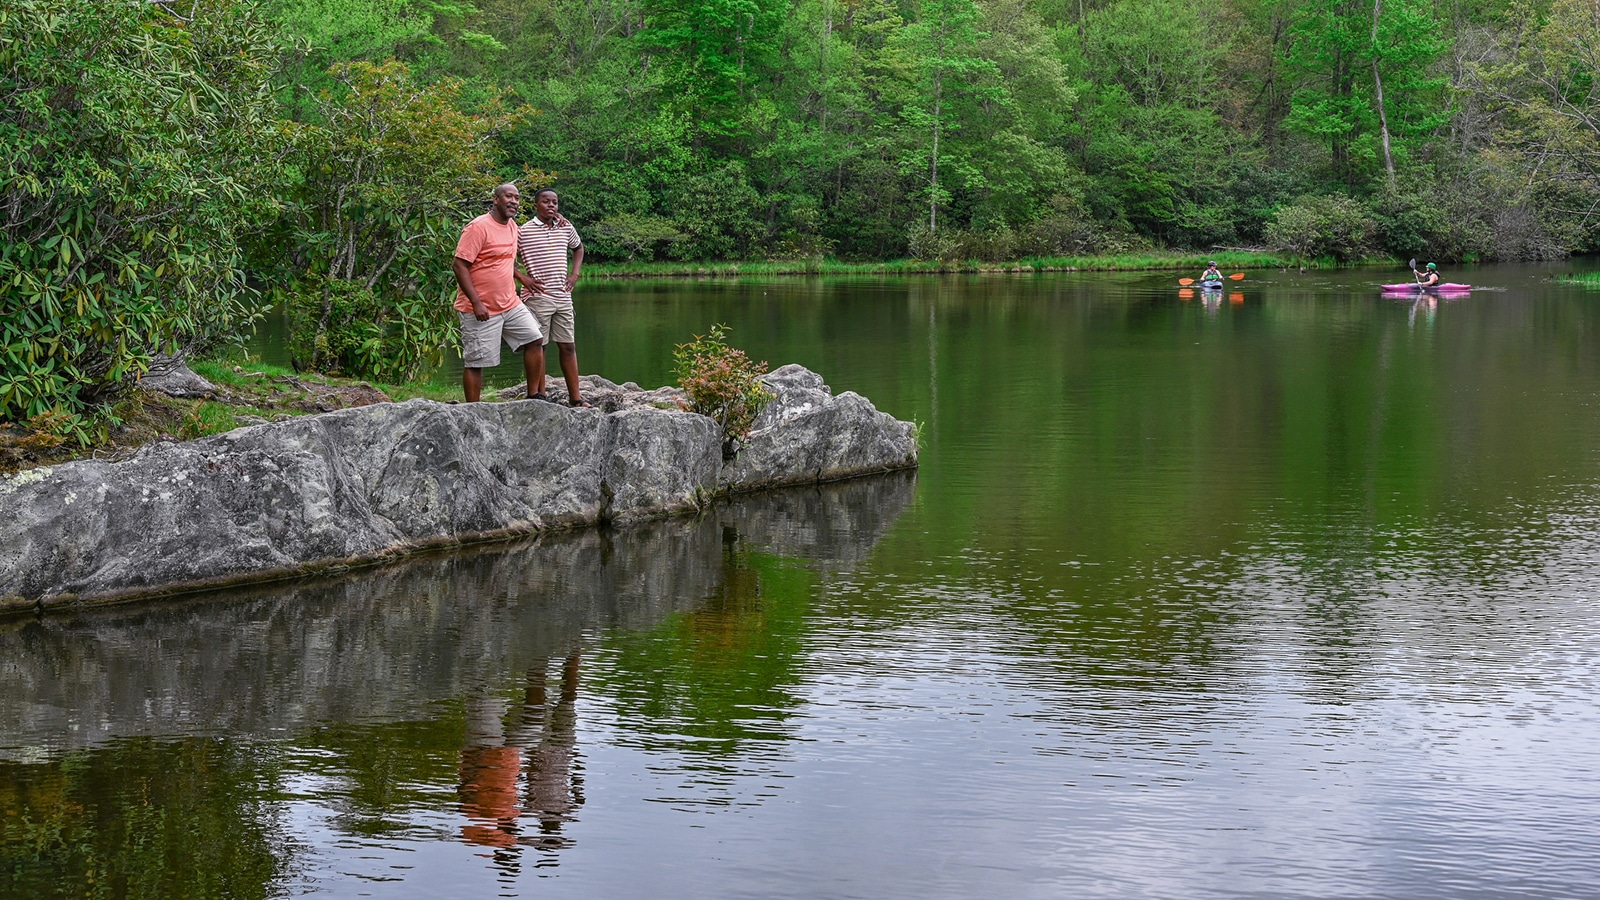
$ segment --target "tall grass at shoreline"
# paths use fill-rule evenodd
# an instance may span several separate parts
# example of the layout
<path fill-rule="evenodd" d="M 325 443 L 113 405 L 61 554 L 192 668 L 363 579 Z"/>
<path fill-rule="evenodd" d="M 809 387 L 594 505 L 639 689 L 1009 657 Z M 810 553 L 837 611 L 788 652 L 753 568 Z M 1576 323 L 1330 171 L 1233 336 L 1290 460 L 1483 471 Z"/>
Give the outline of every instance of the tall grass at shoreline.
<path fill-rule="evenodd" d="M 1102 256 L 1062 257 L 1033 257 L 1007 262 L 919 260 L 898 260 L 879 262 L 846 262 L 823 258 L 776 261 L 716 262 L 644 262 L 598 263 L 584 266 L 584 276 L 603 278 L 725 277 L 801 275 L 891 275 L 1097 271 L 1143 271 L 1203 269 L 1209 260 L 1216 260 L 1221 268 L 1233 270 L 1275 268 L 1301 264 L 1280 256 L 1262 252 L 1220 251 L 1214 254 L 1156 252 Z M 1316 267 L 1323 267 L 1332 261 L 1316 261 Z"/>
<path fill-rule="evenodd" d="M 1566 283 L 1584 287 L 1600 289 L 1600 271 L 1593 271 L 1589 272 L 1576 273 L 1559 276 L 1557 280 Z"/>

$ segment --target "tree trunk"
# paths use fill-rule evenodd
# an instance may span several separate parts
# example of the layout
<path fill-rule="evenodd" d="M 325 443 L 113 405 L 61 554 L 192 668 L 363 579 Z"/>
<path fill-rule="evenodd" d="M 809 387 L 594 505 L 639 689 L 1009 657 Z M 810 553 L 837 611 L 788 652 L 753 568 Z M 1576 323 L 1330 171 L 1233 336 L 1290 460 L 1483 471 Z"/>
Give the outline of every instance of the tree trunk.
<path fill-rule="evenodd" d="M 1334 58 L 1333 85 L 1333 95 L 1339 109 L 1348 110 L 1353 90 L 1353 78 L 1351 61 L 1342 50 L 1336 50 Z M 1334 136 L 1331 149 L 1331 160 L 1335 177 L 1353 186 L 1354 176 L 1349 159 L 1349 146 L 1352 135 L 1347 133 Z"/>
<path fill-rule="evenodd" d="M 935 79 L 932 152 L 930 163 L 930 233 L 935 233 L 938 196 L 937 186 L 938 159 L 940 131 L 942 72 L 936 72 Z"/>
<path fill-rule="evenodd" d="M 829 87 L 828 56 L 828 43 L 833 27 L 831 2 L 824 0 L 823 7 L 824 19 L 821 34 L 819 53 L 819 65 L 821 104 L 820 132 L 825 135 L 827 131 Z"/>
<path fill-rule="evenodd" d="M 1379 66 L 1378 28 L 1381 5 L 1381 0 L 1374 0 L 1372 30 L 1372 70 L 1375 86 L 1375 97 L 1380 128 L 1380 134 L 1389 187 L 1394 188 L 1396 181 L 1395 172 L 1391 149 L 1390 134 L 1387 126 L 1386 113 Z"/>

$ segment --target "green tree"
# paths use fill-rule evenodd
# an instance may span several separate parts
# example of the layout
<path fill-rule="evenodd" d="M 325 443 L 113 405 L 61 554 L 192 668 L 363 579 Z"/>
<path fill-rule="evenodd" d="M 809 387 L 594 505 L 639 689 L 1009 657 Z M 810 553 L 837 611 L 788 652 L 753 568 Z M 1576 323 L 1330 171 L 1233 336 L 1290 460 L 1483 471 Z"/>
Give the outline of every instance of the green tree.
<path fill-rule="evenodd" d="M 279 278 L 291 308 L 291 340 L 298 364 L 321 370 L 395 379 L 413 378 L 426 365 L 437 362 L 454 320 L 451 302 L 454 282 L 448 261 L 462 222 L 479 212 L 498 178 L 496 134 L 515 120 L 490 102 L 475 114 L 459 109 L 460 82 L 451 78 L 424 85 L 400 62 L 339 64 L 329 72 L 340 87 L 323 92 L 316 107 L 322 124 L 303 127 L 297 137 L 303 176 L 288 210 L 288 254 L 276 240 L 266 250 L 276 257 Z M 548 182 L 542 173 L 530 173 L 529 188 Z"/>
<path fill-rule="evenodd" d="M 1092 185 L 1085 198 L 1103 219 L 1125 221 L 1144 234 L 1181 245 L 1222 243 L 1235 237 L 1242 224 L 1260 218 L 1242 206 L 1238 192 L 1247 171 L 1262 160 L 1248 133 L 1225 122 L 1219 111 L 1229 99 L 1221 84 L 1238 21 L 1216 6 L 1196 0 L 1119 0 L 1087 15 L 1081 49 L 1073 42 L 1070 63 L 1081 90 L 1081 112 L 1076 121 L 1074 138 Z"/>
<path fill-rule="evenodd" d="M 245 283 L 240 240 L 275 215 L 282 137 L 271 95 L 271 71 L 277 47 L 256 6 L 248 0 L 197 0 L 185 20 L 157 5 L 59 0 L 0 0 L 0 199 L 0 420 L 21 420 L 56 408 L 75 414 L 115 393 L 144 370 L 153 351 L 184 345 L 198 347 L 243 337 L 261 305 Z"/>
<path fill-rule="evenodd" d="M 1330 152 L 1332 177 L 1352 187 L 1360 186 L 1381 157 L 1393 183 L 1394 157 L 1403 154 L 1412 142 L 1449 120 L 1444 91 L 1446 80 L 1434 74 L 1433 66 L 1449 48 L 1449 41 L 1428 0 L 1309 0 L 1297 12 L 1287 64 L 1305 80 L 1291 101 L 1287 126 L 1326 142 Z"/>
<path fill-rule="evenodd" d="M 787 6 L 783 0 L 644 0 L 645 24 L 635 38 L 638 46 L 666 68 L 670 93 L 667 101 L 684 112 L 694 121 L 698 136 L 716 142 L 742 134 L 745 106 L 764 82 L 762 76 L 772 69 L 776 40 Z"/>
<path fill-rule="evenodd" d="M 1468 88 L 1485 99 L 1490 115 L 1489 140 L 1477 160 L 1486 173 L 1495 209 L 1513 217 L 1531 221 L 1539 227 L 1496 236 L 1497 254 L 1503 258 L 1561 256 L 1575 248 L 1596 245 L 1595 211 L 1600 203 L 1600 13 L 1587 0 L 1556 0 L 1543 16 L 1533 4 L 1515 3 L 1505 30 L 1469 71 Z"/>
<path fill-rule="evenodd" d="M 952 147 L 947 135 L 961 128 L 962 107 L 982 96 L 1004 103 L 1008 98 L 994 80 L 995 64 L 977 54 L 977 43 L 987 35 L 981 30 L 982 12 L 973 0 L 920 0 L 915 21 L 898 31 L 890 42 L 907 63 L 915 93 L 899 113 L 911 132 L 921 137 L 910 141 L 900 160 L 906 173 L 925 172 L 929 233 L 937 232 L 939 207 L 950 201 L 951 193 L 941 180 L 940 167 L 943 162 L 947 180 L 953 175 L 963 188 L 982 186 L 984 177 L 959 146 Z"/>

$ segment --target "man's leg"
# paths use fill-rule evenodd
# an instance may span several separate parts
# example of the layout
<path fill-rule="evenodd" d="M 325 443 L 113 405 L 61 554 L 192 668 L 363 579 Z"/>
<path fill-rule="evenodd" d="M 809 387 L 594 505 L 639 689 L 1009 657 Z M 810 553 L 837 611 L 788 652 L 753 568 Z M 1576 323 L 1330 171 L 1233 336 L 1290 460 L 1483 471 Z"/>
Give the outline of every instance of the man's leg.
<path fill-rule="evenodd" d="M 463 374 L 462 379 L 463 392 L 467 402 L 480 402 L 483 383 L 483 370 L 498 365 L 500 357 L 499 348 L 504 320 L 504 315 L 493 315 L 481 323 L 471 313 L 461 313 Z"/>
<path fill-rule="evenodd" d="M 573 406 L 581 402 L 579 374 L 574 342 L 557 342 L 560 367 L 564 376 L 569 397 L 569 401 Z"/>

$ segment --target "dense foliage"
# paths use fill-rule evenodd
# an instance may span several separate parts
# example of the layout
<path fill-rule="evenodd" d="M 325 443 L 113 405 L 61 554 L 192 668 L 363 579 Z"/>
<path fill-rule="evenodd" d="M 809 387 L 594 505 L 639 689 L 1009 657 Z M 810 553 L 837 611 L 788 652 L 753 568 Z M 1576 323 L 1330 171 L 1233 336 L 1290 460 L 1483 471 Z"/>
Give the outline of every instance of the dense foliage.
<path fill-rule="evenodd" d="M 223 0 L 197 0 L 187 11 L 190 22 L 145 4 L 76 2 L 72 0 L 0 0 L 0 242 L 0 420 L 29 418 L 54 411 L 56 421 L 85 437 L 78 411 L 137 377 L 153 352 L 179 344 L 202 345 L 242 335 L 259 306 L 246 283 L 239 241 L 246 228 L 275 214 L 274 184 L 281 127 L 272 95 L 271 30 L 252 8 Z"/>
<path fill-rule="evenodd" d="M 1417 254 L 1445 259 L 1546 257 L 1591 248 L 1595 199 L 1595 18 L 1590 0 L 657 0 L 482 0 L 477 7 L 410 0 L 271 0 L 285 26 L 320 45 L 303 71 L 349 56 L 405 59 L 424 77 L 457 76 L 489 93 L 506 88 L 539 113 L 511 127 L 504 140 L 509 169 L 528 164 L 559 173 L 565 210 L 584 226 L 599 259 L 688 259 L 814 256 L 996 259 L 1167 247 L 1267 246 L 1308 255 Z"/>
<path fill-rule="evenodd" d="M 374 63 L 338 63 L 328 71 L 335 83 L 315 100 L 317 123 L 297 128 L 297 180 L 286 190 L 287 209 L 271 239 L 260 243 L 257 270 L 269 279 L 290 312 L 292 351 L 297 365 L 311 369 L 397 381 L 413 378 L 426 366 L 437 363 L 457 318 L 450 303 L 455 287 L 448 261 L 463 221 L 482 211 L 482 200 L 496 184 L 494 167 L 499 155 L 493 139 L 503 122 L 512 122 L 493 97 L 480 97 L 473 114 L 460 109 L 461 81 L 446 78 L 431 84 L 419 82 L 401 62 Z M 537 172 L 523 181 L 545 181 Z"/>
<path fill-rule="evenodd" d="M 399 379 L 425 366 L 449 332 L 449 243 L 496 180 L 556 184 L 595 261 L 835 258 L 1010 259 L 1158 249 L 1269 248 L 1301 257 L 1413 256 L 1439 260 L 1549 258 L 1596 248 L 1600 187 L 1600 22 L 1593 0 L 479 0 L 212 0 L 133 3 L 0 0 L 0 230 L 0 421 L 51 415 L 81 428 L 77 412 L 135 377 L 153 350 L 234 338 L 269 295 L 290 305 L 301 365 Z"/>

